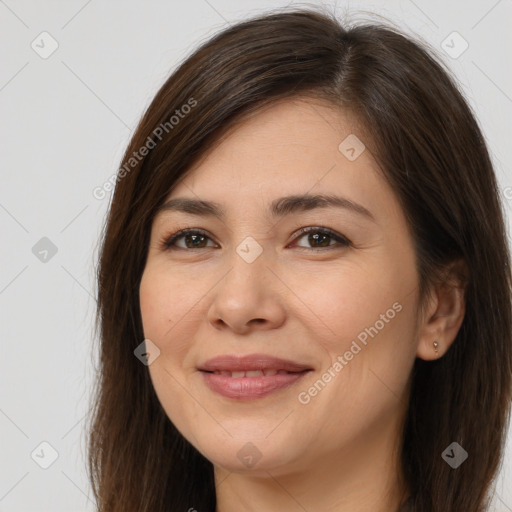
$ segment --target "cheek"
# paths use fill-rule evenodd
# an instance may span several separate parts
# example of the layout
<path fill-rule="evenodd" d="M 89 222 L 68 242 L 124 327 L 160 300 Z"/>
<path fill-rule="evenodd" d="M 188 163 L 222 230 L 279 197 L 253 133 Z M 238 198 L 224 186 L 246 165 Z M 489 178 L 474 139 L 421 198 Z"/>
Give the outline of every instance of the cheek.
<path fill-rule="evenodd" d="M 298 307 L 295 314 L 302 310 L 301 316 L 305 325 L 311 330 L 312 339 L 322 340 L 323 347 L 330 352 L 344 350 L 351 340 L 359 338 L 364 341 L 365 337 L 370 337 L 367 328 L 375 334 L 374 325 L 379 333 L 388 333 L 392 330 L 400 331 L 405 313 L 399 311 L 414 299 L 415 281 L 414 272 L 381 253 L 373 258 L 367 258 L 364 263 L 344 260 L 343 265 L 320 268 L 304 279 L 305 273 L 288 271 L 284 278 L 289 287 L 306 307 Z"/>
<path fill-rule="evenodd" d="M 163 380 L 170 380 L 166 369 L 174 374 L 179 374 L 183 377 L 187 376 L 192 370 L 188 358 L 197 338 L 198 326 L 204 321 L 206 296 L 217 278 L 215 273 L 209 271 L 210 279 L 195 272 L 189 273 L 173 268 L 166 262 L 160 262 L 154 260 L 147 265 L 142 277 L 139 292 L 140 306 L 144 335 L 158 346 L 160 353 L 158 360 L 150 366 L 150 372 L 156 375 L 159 371 Z"/>
<path fill-rule="evenodd" d="M 384 260 L 382 264 L 353 271 L 350 276 L 343 276 L 338 283 L 333 283 L 326 290 L 331 300 L 323 299 L 328 309 L 324 320 L 329 324 L 333 342 L 324 347 L 328 350 L 331 362 L 338 361 L 341 355 L 343 368 L 339 373 L 332 391 L 337 387 L 341 397 L 350 389 L 351 399 L 347 399 L 347 407 L 352 407 L 354 403 L 363 403 L 377 405 L 386 403 L 386 399 L 400 396 L 407 382 L 416 354 L 415 340 L 417 295 L 418 292 L 414 267 Z"/>
<path fill-rule="evenodd" d="M 183 324 L 178 320 L 184 318 L 187 310 L 186 305 L 183 301 L 184 297 L 178 298 L 176 289 L 179 289 L 173 278 L 167 277 L 170 273 L 160 272 L 154 267 L 147 267 L 142 277 L 139 292 L 140 306 L 144 336 L 157 345 L 160 350 L 159 358 L 149 367 L 153 380 L 158 379 L 158 368 L 168 367 L 171 360 L 178 361 L 182 359 L 182 351 L 175 340 L 179 340 L 181 336 L 174 336 Z M 160 386 L 154 382 L 157 392 Z"/>
<path fill-rule="evenodd" d="M 166 322 L 169 322 L 170 318 L 165 313 L 166 310 L 171 311 L 168 307 L 169 298 L 165 292 L 166 286 L 163 279 L 156 279 L 156 274 L 147 269 L 143 273 L 140 285 L 139 293 L 140 307 L 143 327 L 145 337 L 150 339 L 155 342 L 161 338 L 159 334 Z"/>
<path fill-rule="evenodd" d="M 193 305 L 197 302 L 196 293 L 189 287 L 185 287 L 176 277 L 176 272 L 172 273 L 158 265 L 154 264 L 146 267 L 142 277 L 139 292 L 140 307 L 145 339 L 151 339 L 160 349 L 159 357 L 154 360 L 148 368 L 154 390 L 167 415 L 180 431 L 189 433 L 188 424 L 184 419 L 189 418 L 195 414 L 194 409 L 189 407 L 190 396 L 184 392 L 184 375 L 180 373 L 188 348 L 188 342 L 190 338 L 185 331 L 194 314 Z M 176 372 L 177 367 L 180 371 Z"/>
<path fill-rule="evenodd" d="M 140 307 L 145 337 L 157 342 L 164 343 L 168 340 L 173 338 L 172 332 L 179 323 L 179 329 L 186 324 L 187 317 L 193 315 L 194 306 L 204 292 L 200 283 L 180 280 L 179 275 L 176 271 L 163 268 L 159 264 L 146 267 L 142 277 L 139 291 Z"/>
<path fill-rule="evenodd" d="M 321 330 L 326 336 L 311 332 L 311 339 L 319 343 L 326 354 L 322 371 L 327 373 L 330 368 L 335 377 L 324 375 L 329 383 L 325 392 L 321 382 L 317 387 L 322 398 L 315 395 L 315 401 L 327 407 L 329 403 L 344 403 L 343 409 L 357 413 L 358 404 L 372 404 L 368 411 L 386 403 L 386 399 L 400 396 L 404 389 L 415 358 L 415 342 L 417 287 L 415 270 L 412 261 L 398 261 L 381 254 L 379 260 L 367 261 L 366 265 L 347 265 L 342 271 L 329 273 L 329 277 L 316 280 L 314 286 L 303 286 L 299 293 L 303 297 L 308 297 L 308 303 L 321 320 Z"/>

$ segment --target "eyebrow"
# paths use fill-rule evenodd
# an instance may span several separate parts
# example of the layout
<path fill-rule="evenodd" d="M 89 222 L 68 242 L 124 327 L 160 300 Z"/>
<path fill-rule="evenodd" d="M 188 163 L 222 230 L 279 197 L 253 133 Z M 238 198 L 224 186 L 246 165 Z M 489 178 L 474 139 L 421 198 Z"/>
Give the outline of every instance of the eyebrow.
<path fill-rule="evenodd" d="M 332 207 L 346 209 L 362 216 L 376 223 L 374 215 L 367 209 L 363 206 L 346 198 L 334 195 L 315 194 L 317 195 L 303 194 L 282 197 L 275 200 L 270 204 L 269 210 L 272 217 L 282 217 L 300 212 L 310 211 L 315 209 Z M 176 211 L 199 216 L 213 216 L 223 221 L 226 217 L 226 213 L 223 207 L 219 203 L 191 198 L 180 197 L 171 199 L 159 207 L 157 214 L 164 211 Z"/>

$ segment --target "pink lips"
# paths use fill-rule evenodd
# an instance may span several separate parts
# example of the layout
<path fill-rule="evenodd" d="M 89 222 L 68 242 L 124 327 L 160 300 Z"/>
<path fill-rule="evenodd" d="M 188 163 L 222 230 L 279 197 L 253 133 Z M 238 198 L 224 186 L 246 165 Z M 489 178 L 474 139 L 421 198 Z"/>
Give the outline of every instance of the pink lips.
<path fill-rule="evenodd" d="M 251 399 L 260 398 L 291 385 L 303 377 L 309 371 L 313 369 L 309 366 L 286 360 L 260 354 L 254 354 L 247 356 L 236 356 L 224 355 L 209 360 L 198 368 L 204 376 L 206 383 L 212 391 L 229 398 L 238 399 Z"/>

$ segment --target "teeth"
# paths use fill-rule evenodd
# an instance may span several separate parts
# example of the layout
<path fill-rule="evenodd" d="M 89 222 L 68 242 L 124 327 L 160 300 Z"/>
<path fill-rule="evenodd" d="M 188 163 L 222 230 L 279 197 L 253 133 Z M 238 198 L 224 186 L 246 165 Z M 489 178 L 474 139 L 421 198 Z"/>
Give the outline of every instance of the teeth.
<path fill-rule="evenodd" d="M 286 375 L 290 373 L 290 372 L 283 370 L 278 370 L 271 369 L 267 370 L 262 370 L 240 371 L 236 371 L 232 372 L 228 371 L 214 371 L 213 374 L 220 375 L 234 378 L 238 378 L 249 377 L 247 378 L 256 377 L 268 376 L 281 375 Z"/>
<path fill-rule="evenodd" d="M 253 371 L 249 371 L 245 372 L 245 376 L 248 377 L 259 377 L 263 376 L 263 371 L 259 370 L 255 370 Z"/>

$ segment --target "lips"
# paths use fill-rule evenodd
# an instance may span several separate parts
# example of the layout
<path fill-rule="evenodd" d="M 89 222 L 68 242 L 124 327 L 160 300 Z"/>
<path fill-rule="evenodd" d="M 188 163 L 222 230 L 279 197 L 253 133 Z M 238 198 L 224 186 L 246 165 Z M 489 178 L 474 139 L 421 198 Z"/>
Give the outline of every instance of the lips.
<path fill-rule="evenodd" d="M 313 369 L 308 365 L 260 354 L 254 354 L 245 356 L 237 356 L 227 355 L 219 356 L 209 360 L 199 367 L 199 371 L 216 372 L 232 372 L 270 371 L 272 370 L 290 373 L 295 373 Z"/>
<path fill-rule="evenodd" d="M 227 371 L 223 370 L 221 371 L 217 370 L 213 372 L 213 374 L 226 376 L 234 378 L 248 377 L 250 378 L 254 377 L 273 376 L 277 374 L 283 374 L 296 373 L 294 372 L 289 372 L 285 370 L 265 369 L 261 370 L 235 371 Z"/>
<path fill-rule="evenodd" d="M 254 354 L 247 356 L 235 356 L 227 355 L 214 358 L 209 360 L 198 368 L 202 374 L 210 390 L 225 397 L 233 399 L 252 399 L 261 398 L 277 391 L 288 387 L 304 377 L 313 368 L 308 365 L 292 361 L 259 354 Z"/>

